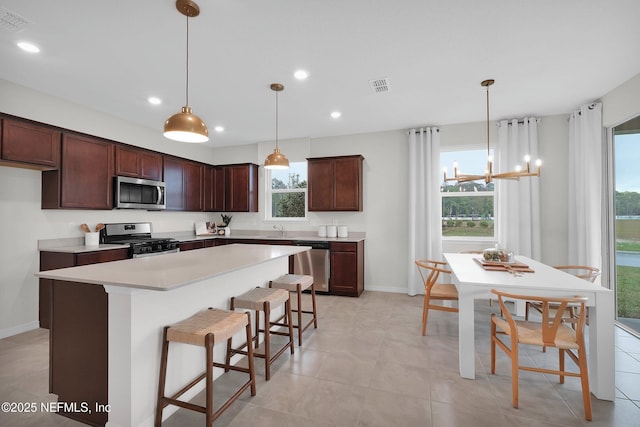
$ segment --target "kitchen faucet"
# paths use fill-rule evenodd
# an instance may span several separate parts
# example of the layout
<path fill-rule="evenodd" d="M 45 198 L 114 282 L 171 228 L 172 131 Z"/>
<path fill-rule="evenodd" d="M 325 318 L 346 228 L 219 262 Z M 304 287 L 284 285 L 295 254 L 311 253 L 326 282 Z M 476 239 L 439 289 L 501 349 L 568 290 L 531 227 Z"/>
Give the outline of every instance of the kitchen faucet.
<path fill-rule="evenodd" d="M 281 224 L 275 224 L 274 226 L 273 224 L 273 229 L 280 230 L 282 236 L 284 237 L 285 235 L 285 229 L 283 225 Z"/>

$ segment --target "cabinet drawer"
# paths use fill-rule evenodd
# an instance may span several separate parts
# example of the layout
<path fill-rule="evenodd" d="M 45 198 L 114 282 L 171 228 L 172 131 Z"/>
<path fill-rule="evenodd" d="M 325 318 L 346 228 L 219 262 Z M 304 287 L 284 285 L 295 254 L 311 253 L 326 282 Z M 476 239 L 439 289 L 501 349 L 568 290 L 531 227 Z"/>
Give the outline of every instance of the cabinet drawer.
<path fill-rule="evenodd" d="M 331 242 L 330 245 L 330 251 L 351 252 L 356 252 L 357 250 L 357 243 L 347 242 Z"/>

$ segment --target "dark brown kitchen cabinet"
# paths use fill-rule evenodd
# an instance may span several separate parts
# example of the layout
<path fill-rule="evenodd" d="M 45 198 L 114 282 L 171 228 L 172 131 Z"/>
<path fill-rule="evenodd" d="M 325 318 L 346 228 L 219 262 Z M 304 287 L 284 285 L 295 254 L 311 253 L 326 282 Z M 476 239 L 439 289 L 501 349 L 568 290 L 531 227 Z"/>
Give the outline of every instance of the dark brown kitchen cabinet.
<path fill-rule="evenodd" d="M 258 165 L 252 164 L 236 164 L 234 165 L 227 165 L 223 166 L 224 172 L 224 190 L 225 200 L 224 211 L 233 212 L 258 212 Z"/>
<path fill-rule="evenodd" d="M 112 209 L 113 205 L 112 187 L 114 171 L 114 147 L 113 143 L 95 138 L 63 133 L 61 155 L 61 167 L 54 171 L 43 171 L 42 176 L 42 209 L 66 208 L 79 209 Z"/>
<path fill-rule="evenodd" d="M 117 145 L 115 149 L 116 163 L 116 175 L 123 176 L 161 181 L 163 170 L 163 157 L 161 154 L 129 146 Z"/>
<path fill-rule="evenodd" d="M 179 248 L 181 252 L 198 249 L 201 249 L 207 247 L 206 245 L 206 241 L 204 240 L 195 240 L 191 241 L 187 241 L 181 242 L 179 244 Z"/>
<path fill-rule="evenodd" d="M 359 155 L 352 156 L 344 156 L 308 159 L 308 211 L 363 211 L 363 156 Z"/>
<path fill-rule="evenodd" d="M 225 172 L 224 167 L 212 166 L 205 166 L 204 171 L 204 210 L 207 212 L 221 212 L 225 210 Z"/>
<path fill-rule="evenodd" d="M 355 297 L 360 296 L 364 289 L 364 241 L 357 242 L 330 242 L 330 278 L 329 287 L 330 293 L 334 295 L 353 296 Z"/>
<path fill-rule="evenodd" d="M 40 271 L 44 271 L 57 269 L 106 262 L 128 259 L 128 248 L 115 249 L 77 253 L 42 251 L 40 253 Z M 39 279 L 39 315 L 40 327 L 47 329 L 50 327 L 51 319 L 51 293 L 52 279 Z"/>
<path fill-rule="evenodd" d="M 0 121 L 0 125 L 2 129 L 1 135 L 0 156 L 4 164 L 26 167 L 33 167 L 37 169 L 55 169 L 59 167 L 60 161 L 60 148 L 61 134 L 58 130 L 25 122 L 17 121 L 5 118 Z"/>
<path fill-rule="evenodd" d="M 194 211 L 203 211 L 203 207 L 204 199 L 203 195 L 204 173 L 204 165 L 194 162 L 169 156 L 165 156 L 164 161 L 164 179 L 166 187 L 166 201 L 168 210 Z"/>

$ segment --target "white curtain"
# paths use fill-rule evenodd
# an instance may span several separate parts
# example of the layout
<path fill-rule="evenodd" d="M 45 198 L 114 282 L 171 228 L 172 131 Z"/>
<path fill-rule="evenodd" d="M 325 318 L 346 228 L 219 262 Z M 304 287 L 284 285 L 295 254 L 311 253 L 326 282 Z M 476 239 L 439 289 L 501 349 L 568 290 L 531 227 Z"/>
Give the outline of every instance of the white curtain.
<path fill-rule="evenodd" d="M 409 244 L 407 265 L 408 271 L 408 295 L 415 295 L 424 291 L 424 287 L 422 283 L 414 261 L 423 258 L 440 260 L 442 256 L 441 227 L 440 176 L 440 137 L 438 128 L 428 127 L 429 128 L 413 129 L 409 132 L 409 199 L 408 240 Z"/>
<path fill-rule="evenodd" d="M 539 178 L 535 177 L 522 177 L 519 181 L 500 179 L 494 181 L 495 185 L 496 211 L 498 228 L 497 234 L 499 245 L 519 255 L 523 255 L 537 260 L 541 260 L 540 209 Z M 535 169 L 535 162 L 538 157 L 537 118 L 526 118 L 522 120 L 502 120 L 498 126 L 498 141 L 495 172 L 500 173 L 514 170 L 515 166 L 519 163 L 524 169 L 524 156 L 528 154 L 531 158 L 531 171 Z"/>
<path fill-rule="evenodd" d="M 586 265 L 601 268 L 601 252 L 602 178 L 603 169 L 602 165 L 603 139 L 602 116 L 602 103 L 596 103 L 583 106 L 579 110 L 572 113 L 569 120 L 569 159 L 568 170 L 569 174 L 568 227 L 569 250 L 568 259 L 569 264 Z"/>

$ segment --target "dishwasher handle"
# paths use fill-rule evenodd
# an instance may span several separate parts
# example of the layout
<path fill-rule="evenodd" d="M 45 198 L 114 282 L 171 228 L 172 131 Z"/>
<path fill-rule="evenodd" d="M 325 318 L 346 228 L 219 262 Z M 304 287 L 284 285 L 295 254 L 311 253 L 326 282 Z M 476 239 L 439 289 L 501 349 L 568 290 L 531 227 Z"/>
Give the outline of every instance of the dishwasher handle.
<path fill-rule="evenodd" d="M 325 241 L 295 241 L 292 243 L 296 246 L 308 246 L 312 248 L 313 249 L 323 249 L 328 250 L 329 248 L 329 242 Z"/>

